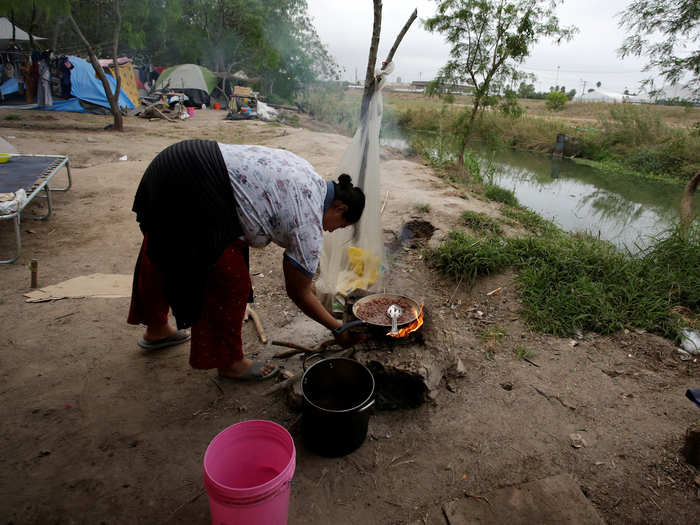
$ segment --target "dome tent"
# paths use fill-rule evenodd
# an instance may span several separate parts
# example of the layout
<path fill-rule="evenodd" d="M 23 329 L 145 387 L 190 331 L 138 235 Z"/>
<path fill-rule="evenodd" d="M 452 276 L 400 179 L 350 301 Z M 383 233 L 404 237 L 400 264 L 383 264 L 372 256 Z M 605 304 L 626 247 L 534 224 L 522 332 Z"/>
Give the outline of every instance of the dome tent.
<path fill-rule="evenodd" d="M 103 114 L 111 113 L 110 105 L 101 82 L 97 76 L 91 63 L 81 58 L 74 56 L 67 57 L 73 66 L 71 73 L 71 98 L 65 100 L 55 99 L 52 106 L 40 108 L 38 109 L 77 112 L 87 112 Z M 122 108 L 133 109 L 134 105 L 122 88 L 119 96 L 118 105 Z M 112 91 L 116 90 L 116 81 L 111 75 L 107 74 L 107 79 Z"/>
<path fill-rule="evenodd" d="M 200 106 L 203 104 L 210 105 L 210 95 L 217 84 L 218 79 L 210 70 L 205 67 L 194 64 L 182 64 L 164 69 L 156 81 L 155 88 L 157 90 L 169 88 L 175 91 L 183 93 L 190 99 L 184 104 L 192 106 Z"/>

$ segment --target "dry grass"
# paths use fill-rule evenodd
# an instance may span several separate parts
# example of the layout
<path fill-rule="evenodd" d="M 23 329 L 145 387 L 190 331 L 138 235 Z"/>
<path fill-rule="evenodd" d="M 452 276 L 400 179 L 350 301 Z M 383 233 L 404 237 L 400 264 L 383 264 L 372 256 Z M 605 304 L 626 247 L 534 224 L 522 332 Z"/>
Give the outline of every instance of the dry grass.
<path fill-rule="evenodd" d="M 555 113 L 545 108 L 545 100 L 525 99 L 518 99 L 519 104 L 526 109 L 526 115 L 546 117 L 558 120 L 567 120 L 574 125 L 585 123 L 589 125 L 605 119 L 609 116 L 610 103 L 573 102 L 567 103 L 564 109 Z M 444 103 L 436 98 L 431 98 L 419 93 L 390 92 L 384 92 L 384 105 L 391 110 L 398 111 L 425 105 L 439 107 Z M 687 127 L 700 121 L 700 107 L 652 106 L 645 107 L 653 107 L 665 124 L 676 127 Z M 467 96 L 455 96 L 454 101 L 450 106 L 456 107 L 471 106 L 473 97 Z M 356 89 L 359 102 L 362 93 Z"/>

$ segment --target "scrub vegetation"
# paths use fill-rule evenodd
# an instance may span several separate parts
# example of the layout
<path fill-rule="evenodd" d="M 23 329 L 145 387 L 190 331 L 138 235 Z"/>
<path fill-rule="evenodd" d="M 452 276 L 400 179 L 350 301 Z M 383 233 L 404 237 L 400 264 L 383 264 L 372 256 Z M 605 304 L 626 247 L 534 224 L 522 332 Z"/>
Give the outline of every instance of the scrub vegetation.
<path fill-rule="evenodd" d="M 470 210 L 465 210 L 461 216 L 463 223 L 476 233 L 480 233 L 500 235 L 504 232 L 499 223 L 488 215 L 482 212 L 477 212 Z"/>
<path fill-rule="evenodd" d="M 555 112 L 548 110 L 544 100 L 517 99 L 523 114 L 501 111 L 498 104 L 480 112 L 474 124 L 472 140 L 494 147 L 506 147 L 546 153 L 553 152 L 557 134 L 562 133 L 568 136 L 565 154 L 610 172 L 623 172 L 672 181 L 684 184 L 700 169 L 700 108 L 650 105 L 568 102 L 564 108 Z M 421 94 L 385 92 L 384 98 L 383 133 L 400 134 L 408 139 L 412 151 L 434 165 L 454 164 L 459 146 L 453 127 L 458 124 L 458 113 L 471 102 L 469 96 L 454 96 L 451 103 Z M 329 88 L 308 90 L 300 100 L 301 107 L 315 118 L 332 124 L 340 131 L 348 135 L 354 133 L 359 121 L 360 90 L 343 90 L 339 84 Z M 464 161 L 464 170 L 469 172 L 467 150 Z"/>
<path fill-rule="evenodd" d="M 683 307 L 698 315 L 700 307 L 700 229 L 696 228 L 684 237 L 677 231 L 669 232 L 637 257 L 621 252 L 608 243 L 586 235 L 569 235 L 555 231 L 542 236 L 506 238 L 501 236 L 475 238 L 460 230 L 452 231 L 444 244 L 429 253 L 428 262 L 443 273 L 472 284 L 479 277 L 502 271 L 509 267 L 516 268 L 525 317 L 534 329 L 560 336 L 568 336 L 583 330 L 607 334 L 626 328 L 641 329 L 677 339 L 684 322 L 674 312 L 674 308 Z"/>

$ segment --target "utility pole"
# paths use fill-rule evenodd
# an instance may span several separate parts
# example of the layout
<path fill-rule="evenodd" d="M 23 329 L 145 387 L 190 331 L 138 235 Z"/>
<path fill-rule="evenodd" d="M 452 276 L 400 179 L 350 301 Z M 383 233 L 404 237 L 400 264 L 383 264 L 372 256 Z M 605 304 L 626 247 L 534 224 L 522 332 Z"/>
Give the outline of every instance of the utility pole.
<path fill-rule="evenodd" d="M 582 84 L 582 88 L 581 99 L 585 93 L 587 81 L 581 79 Z"/>
<path fill-rule="evenodd" d="M 557 65 L 556 82 L 555 84 L 558 86 L 559 74 L 560 67 L 561 66 Z"/>

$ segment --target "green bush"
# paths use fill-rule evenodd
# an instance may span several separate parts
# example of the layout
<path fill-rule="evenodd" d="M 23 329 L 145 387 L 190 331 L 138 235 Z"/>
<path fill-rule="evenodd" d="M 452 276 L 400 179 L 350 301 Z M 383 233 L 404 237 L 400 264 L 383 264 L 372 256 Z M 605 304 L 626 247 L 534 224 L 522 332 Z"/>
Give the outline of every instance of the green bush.
<path fill-rule="evenodd" d="M 547 94 L 545 104 L 548 109 L 554 111 L 558 111 L 562 110 L 565 106 L 568 100 L 567 95 L 558 91 L 553 91 Z"/>
<path fill-rule="evenodd" d="M 525 109 L 518 103 L 517 94 L 511 90 L 507 90 L 506 95 L 501 102 L 499 106 L 500 111 L 505 115 L 515 119 L 519 118 L 525 113 Z"/>

